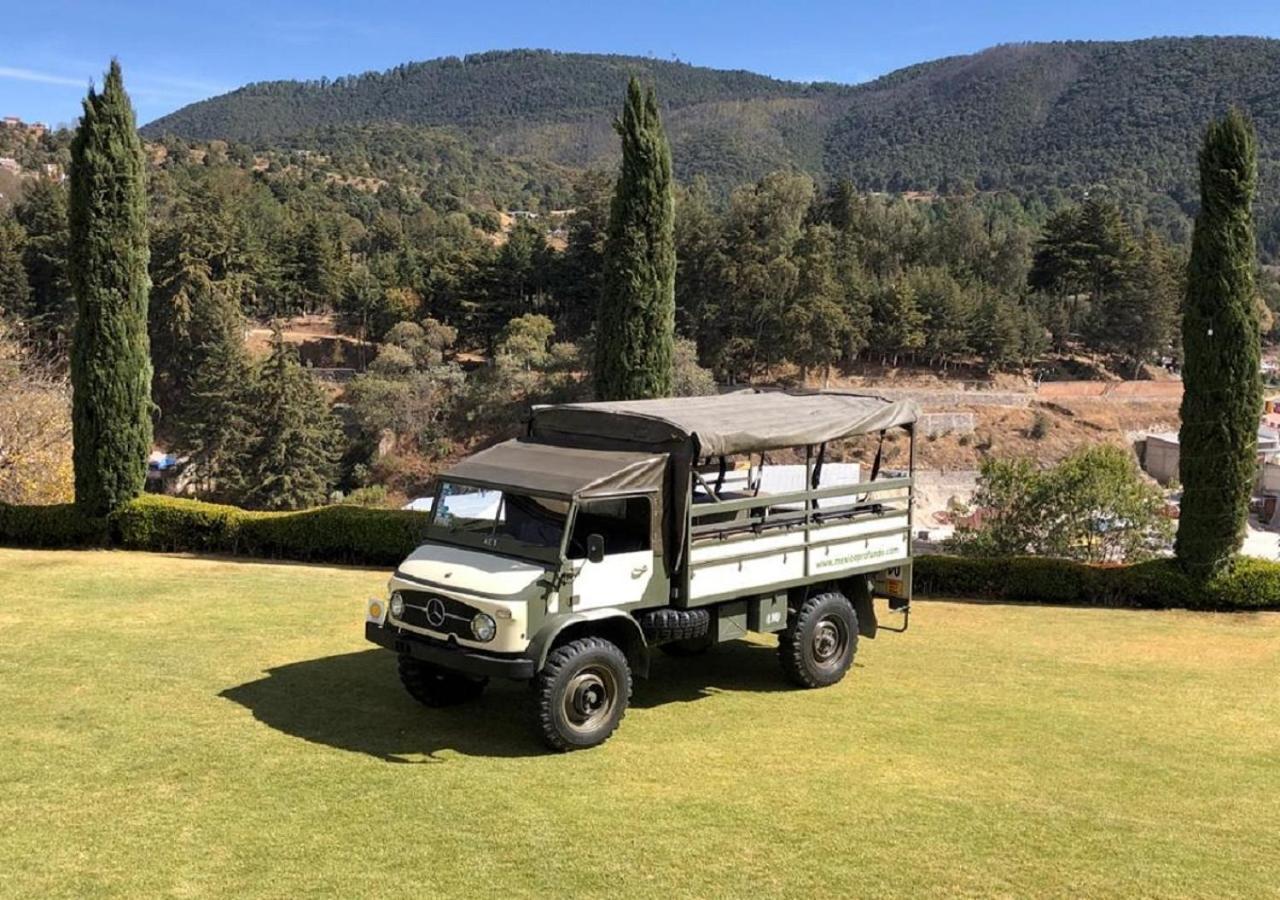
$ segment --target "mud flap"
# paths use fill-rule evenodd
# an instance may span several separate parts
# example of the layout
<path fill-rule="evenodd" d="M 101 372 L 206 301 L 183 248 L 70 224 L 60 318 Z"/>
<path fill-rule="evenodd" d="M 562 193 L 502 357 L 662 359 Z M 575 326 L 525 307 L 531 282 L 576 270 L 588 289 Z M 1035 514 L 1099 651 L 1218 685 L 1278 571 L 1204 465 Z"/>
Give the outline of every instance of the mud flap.
<path fill-rule="evenodd" d="M 859 634 L 865 637 L 874 639 L 878 630 L 878 626 L 874 604 L 872 598 L 870 582 L 866 576 L 859 575 L 848 579 L 841 585 L 843 591 L 850 600 L 856 614 Z"/>

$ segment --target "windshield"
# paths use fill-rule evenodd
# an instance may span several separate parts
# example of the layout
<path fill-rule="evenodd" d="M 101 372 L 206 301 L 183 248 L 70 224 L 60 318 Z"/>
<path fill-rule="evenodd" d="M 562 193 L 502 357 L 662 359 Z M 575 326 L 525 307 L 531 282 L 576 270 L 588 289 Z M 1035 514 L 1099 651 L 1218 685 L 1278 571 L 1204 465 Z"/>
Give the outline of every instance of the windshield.
<path fill-rule="evenodd" d="M 566 501 L 507 492 L 499 489 L 443 482 L 433 509 L 432 537 L 443 541 L 487 548 L 499 552 L 542 559 L 558 559 L 564 537 L 569 505 Z"/>

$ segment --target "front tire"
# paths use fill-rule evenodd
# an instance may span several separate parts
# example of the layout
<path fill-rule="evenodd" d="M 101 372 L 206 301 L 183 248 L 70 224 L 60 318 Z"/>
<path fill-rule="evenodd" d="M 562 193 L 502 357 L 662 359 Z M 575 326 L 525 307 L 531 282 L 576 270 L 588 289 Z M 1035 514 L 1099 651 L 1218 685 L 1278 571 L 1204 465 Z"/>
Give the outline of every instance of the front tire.
<path fill-rule="evenodd" d="M 487 679 L 477 679 L 401 654 L 398 659 L 398 673 L 404 688 L 414 699 L 426 706 L 434 708 L 456 705 L 478 698 L 487 684 Z"/>
<path fill-rule="evenodd" d="M 542 739 L 551 749 L 563 752 L 597 746 L 609 738 L 625 714 L 632 690 L 631 672 L 625 654 L 614 644 L 599 637 L 586 637 L 565 644 L 553 650 L 535 680 L 536 725 Z"/>
<path fill-rule="evenodd" d="M 779 657 L 784 673 L 790 681 L 802 688 L 824 687 L 838 683 L 850 668 L 857 649 L 858 627 L 856 614 L 849 600 L 839 591 L 830 591 L 807 598 L 789 617 L 786 629 L 780 634 Z"/>

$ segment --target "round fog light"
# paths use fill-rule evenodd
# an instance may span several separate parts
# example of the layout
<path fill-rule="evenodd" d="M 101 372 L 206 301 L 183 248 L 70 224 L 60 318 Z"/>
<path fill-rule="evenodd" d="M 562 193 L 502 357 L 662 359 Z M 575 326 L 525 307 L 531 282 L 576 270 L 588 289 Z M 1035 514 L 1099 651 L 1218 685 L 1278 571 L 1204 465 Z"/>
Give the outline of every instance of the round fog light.
<path fill-rule="evenodd" d="M 404 611 L 404 603 L 403 596 L 398 591 L 392 594 L 390 602 L 390 611 L 393 616 L 397 618 L 401 618 Z"/>
<path fill-rule="evenodd" d="M 484 642 L 492 640 L 496 633 L 496 624 L 493 618 L 488 615 L 483 613 L 479 613 L 471 620 L 471 629 L 474 636 L 477 640 Z"/>

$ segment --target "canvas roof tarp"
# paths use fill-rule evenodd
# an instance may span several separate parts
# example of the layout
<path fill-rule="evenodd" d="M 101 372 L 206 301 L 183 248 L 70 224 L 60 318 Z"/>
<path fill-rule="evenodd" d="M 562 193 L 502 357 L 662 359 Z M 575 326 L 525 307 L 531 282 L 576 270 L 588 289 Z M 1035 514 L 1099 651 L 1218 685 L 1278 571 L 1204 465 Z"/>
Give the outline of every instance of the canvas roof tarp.
<path fill-rule="evenodd" d="M 666 399 L 569 404 L 535 407 L 529 431 L 536 438 L 567 444 L 583 438 L 596 442 L 663 452 L 692 439 L 697 456 L 718 456 L 811 445 L 914 423 L 919 413 L 913 401 L 891 401 L 879 397 L 832 392 L 805 394 L 742 391 L 721 395 Z"/>
<path fill-rule="evenodd" d="M 498 444 L 461 461 L 444 473 L 443 478 L 496 486 L 518 492 L 547 495 L 568 499 L 605 497 L 628 493 L 662 491 L 667 458 L 665 454 L 589 449 L 549 445 L 522 439 L 517 439 Z"/>

